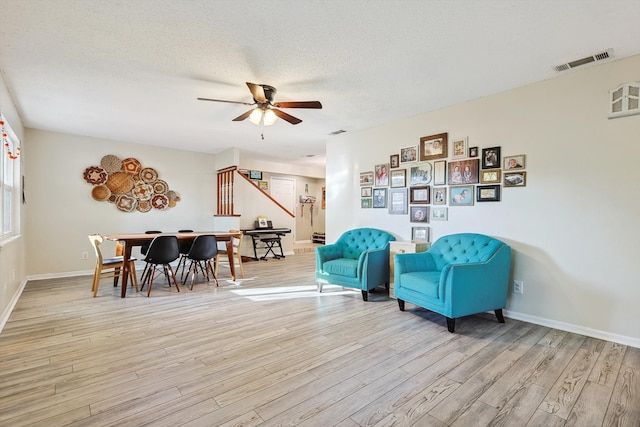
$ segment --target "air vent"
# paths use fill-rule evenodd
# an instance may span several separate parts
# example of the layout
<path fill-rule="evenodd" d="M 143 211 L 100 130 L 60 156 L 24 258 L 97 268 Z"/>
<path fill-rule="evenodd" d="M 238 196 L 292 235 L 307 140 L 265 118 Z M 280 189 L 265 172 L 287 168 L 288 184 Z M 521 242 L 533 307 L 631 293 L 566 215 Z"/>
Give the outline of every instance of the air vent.
<path fill-rule="evenodd" d="M 332 132 L 328 135 L 336 135 L 347 132 L 344 130 L 338 130 L 333 132 Z"/>
<path fill-rule="evenodd" d="M 608 49 L 608 50 L 601 52 L 595 54 L 590 56 L 563 64 L 554 67 L 555 72 L 561 72 L 591 63 L 593 62 L 605 60 L 613 57 L 613 49 Z"/>

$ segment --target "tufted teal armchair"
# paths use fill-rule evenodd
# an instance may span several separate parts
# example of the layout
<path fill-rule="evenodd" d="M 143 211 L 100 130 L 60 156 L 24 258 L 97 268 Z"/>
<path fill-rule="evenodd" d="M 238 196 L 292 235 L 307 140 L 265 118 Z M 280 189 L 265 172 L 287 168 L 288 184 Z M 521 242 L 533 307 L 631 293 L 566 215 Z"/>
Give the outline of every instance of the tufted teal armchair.
<path fill-rule="evenodd" d="M 394 255 L 394 278 L 395 294 L 401 311 L 405 310 L 406 301 L 446 316 L 449 333 L 454 331 L 456 318 L 490 310 L 494 310 L 499 322 L 504 323 L 502 311 L 506 303 L 511 264 L 511 254 L 510 247 L 501 241 L 482 234 L 464 233 L 440 237 L 427 252 Z"/>
<path fill-rule="evenodd" d="M 348 231 L 342 234 L 335 244 L 316 247 L 316 281 L 318 285 L 318 291 L 322 292 L 322 284 L 334 284 L 346 287 L 361 289 L 363 300 L 368 301 L 368 292 L 376 287 L 384 284 L 388 292 L 389 286 L 389 241 L 395 240 L 394 236 L 384 231 L 372 228 L 361 228 Z"/>

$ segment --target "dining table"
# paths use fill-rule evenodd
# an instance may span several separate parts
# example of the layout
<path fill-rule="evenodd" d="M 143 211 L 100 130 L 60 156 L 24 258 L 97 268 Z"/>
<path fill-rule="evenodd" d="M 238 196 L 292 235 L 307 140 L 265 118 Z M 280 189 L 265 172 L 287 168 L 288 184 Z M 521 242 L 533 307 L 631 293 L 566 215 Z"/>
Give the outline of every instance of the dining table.
<path fill-rule="evenodd" d="M 241 232 L 219 231 L 203 231 L 203 232 L 157 233 L 153 234 L 141 233 L 124 233 L 108 234 L 104 237 L 109 240 L 119 242 L 121 246 L 122 255 L 125 260 L 131 257 L 132 248 L 136 246 L 141 246 L 146 243 L 150 243 L 156 236 L 167 235 L 176 236 L 179 241 L 184 240 L 192 240 L 201 235 L 214 235 L 218 241 L 224 241 L 226 245 L 226 251 L 228 256 L 230 269 L 231 278 L 235 281 L 236 277 L 235 272 L 235 266 L 233 260 L 233 238 L 241 238 Z M 121 297 L 125 299 L 128 280 L 130 273 L 130 262 L 123 263 Z"/>

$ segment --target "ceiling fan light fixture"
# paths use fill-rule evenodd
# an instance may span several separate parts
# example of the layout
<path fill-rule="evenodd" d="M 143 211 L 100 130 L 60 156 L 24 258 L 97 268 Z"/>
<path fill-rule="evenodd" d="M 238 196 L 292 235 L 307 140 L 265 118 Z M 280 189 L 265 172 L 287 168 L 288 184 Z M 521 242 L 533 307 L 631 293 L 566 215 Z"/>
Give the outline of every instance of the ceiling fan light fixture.
<path fill-rule="evenodd" d="M 261 125 L 268 126 L 273 125 L 277 120 L 277 116 L 274 111 L 269 108 L 261 107 L 256 107 L 249 116 L 249 120 L 253 123 L 257 125 Z"/>
<path fill-rule="evenodd" d="M 262 121 L 264 114 L 262 108 L 256 107 L 251 113 L 249 116 L 249 120 L 253 123 L 257 125 L 260 125 Z"/>
<path fill-rule="evenodd" d="M 274 124 L 277 120 L 277 117 L 275 113 L 272 109 L 265 109 L 263 117 L 263 122 L 265 126 L 269 126 Z"/>

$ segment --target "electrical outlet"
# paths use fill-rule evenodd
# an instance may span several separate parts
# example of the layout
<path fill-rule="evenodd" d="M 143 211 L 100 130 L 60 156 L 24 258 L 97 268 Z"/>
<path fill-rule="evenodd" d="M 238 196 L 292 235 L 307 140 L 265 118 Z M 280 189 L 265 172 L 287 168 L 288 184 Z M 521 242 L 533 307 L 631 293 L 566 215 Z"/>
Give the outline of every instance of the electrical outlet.
<path fill-rule="evenodd" d="M 82 251 L 81 258 L 83 260 L 88 260 L 88 252 L 84 251 L 83 253 Z"/>
<path fill-rule="evenodd" d="M 513 291 L 514 293 L 523 294 L 523 281 L 515 280 L 513 282 Z"/>

